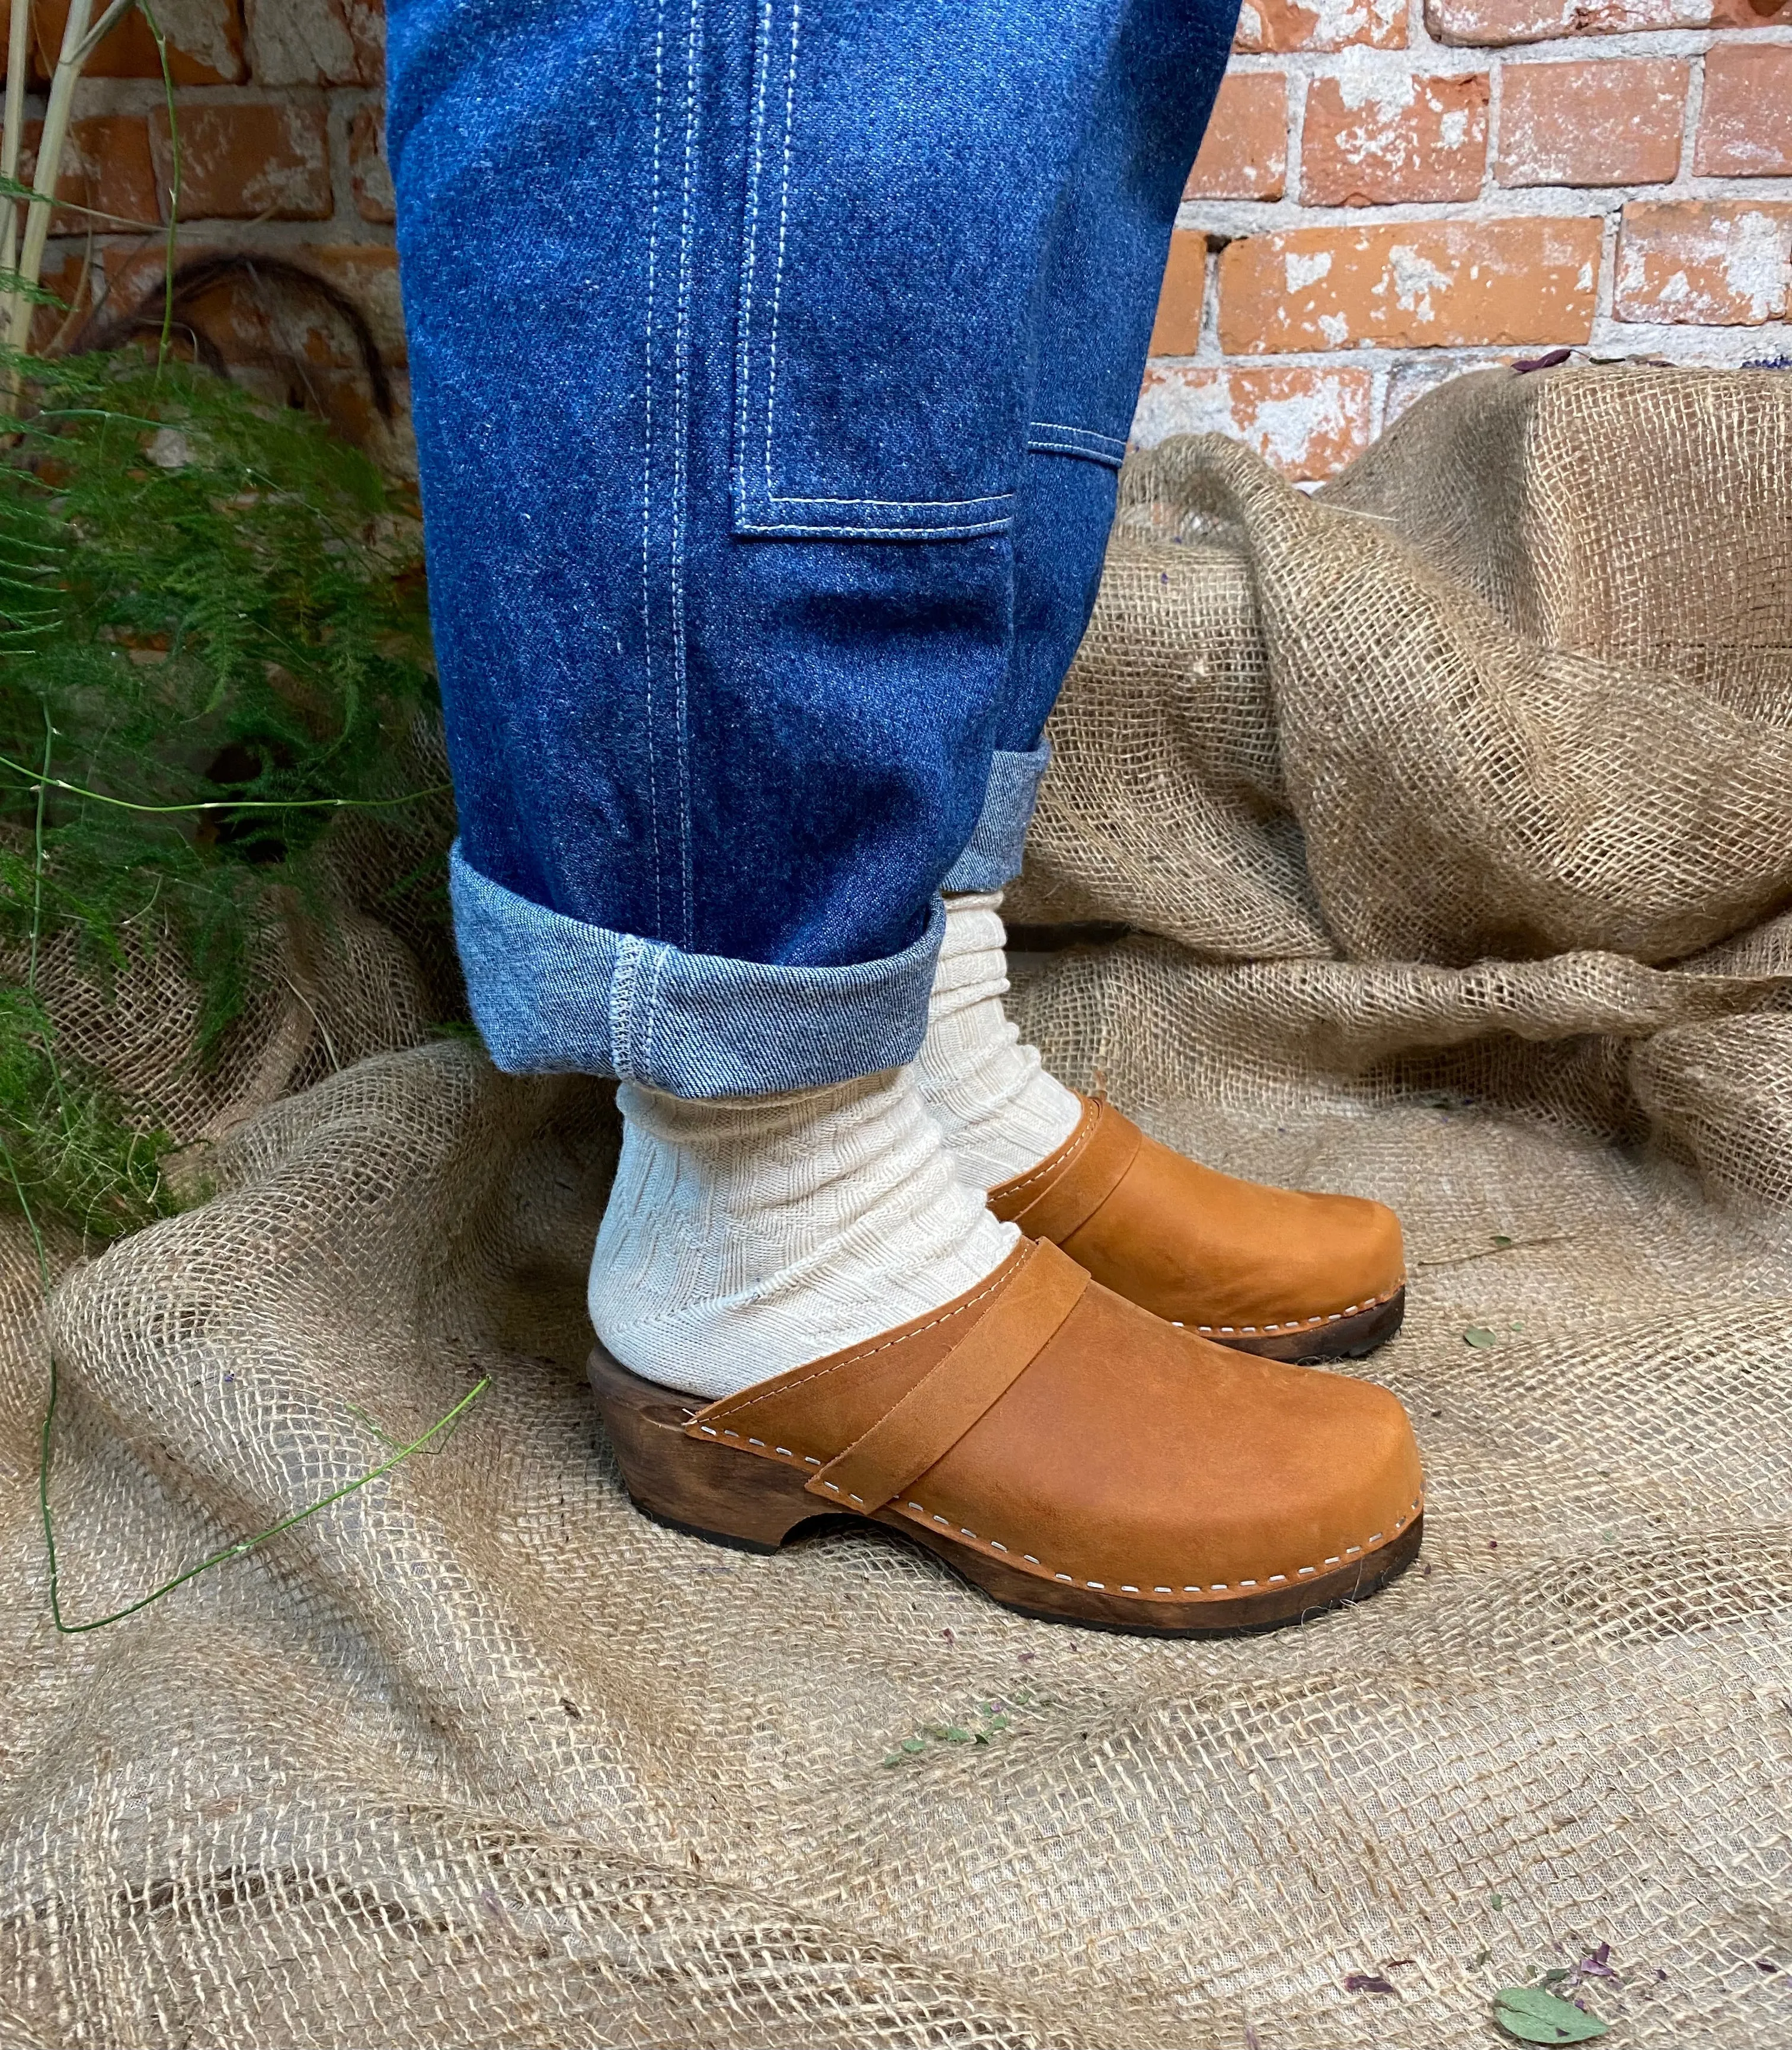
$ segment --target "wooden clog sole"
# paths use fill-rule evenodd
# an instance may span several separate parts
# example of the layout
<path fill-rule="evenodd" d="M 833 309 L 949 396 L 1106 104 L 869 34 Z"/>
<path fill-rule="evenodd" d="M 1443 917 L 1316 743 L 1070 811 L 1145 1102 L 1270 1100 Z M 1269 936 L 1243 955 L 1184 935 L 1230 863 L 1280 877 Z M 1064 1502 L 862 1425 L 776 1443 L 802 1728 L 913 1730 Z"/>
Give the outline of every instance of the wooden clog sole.
<path fill-rule="evenodd" d="M 921 1546 L 1000 1604 L 1037 1618 L 1135 1633 L 1182 1636 L 1248 1631 L 1303 1620 L 1335 1605 L 1361 1599 L 1383 1587 L 1416 1557 L 1422 1544 L 1423 1514 L 1386 1541 L 1328 1572 L 1288 1584 L 1186 1599 L 1133 1596 L 1065 1582 L 1011 1565 L 888 1508 L 869 1518 L 833 1510 L 804 1489 L 803 1470 L 761 1454 L 687 1436 L 684 1428 L 702 1405 L 632 1374 L 598 1346 L 588 1364 L 591 1384 L 635 1506 L 656 1521 L 701 1538 L 765 1554 L 823 1524 L 874 1522 Z"/>
<path fill-rule="evenodd" d="M 1292 1363 L 1319 1364 L 1334 1360 L 1363 1358 L 1397 1335 L 1404 1319 L 1405 1292 L 1404 1287 L 1386 1301 L 1349 1315 L 1303 1329 L 1251 1335 L 1202 1331 L 1202 1335 L 1229 1348 Z"/>

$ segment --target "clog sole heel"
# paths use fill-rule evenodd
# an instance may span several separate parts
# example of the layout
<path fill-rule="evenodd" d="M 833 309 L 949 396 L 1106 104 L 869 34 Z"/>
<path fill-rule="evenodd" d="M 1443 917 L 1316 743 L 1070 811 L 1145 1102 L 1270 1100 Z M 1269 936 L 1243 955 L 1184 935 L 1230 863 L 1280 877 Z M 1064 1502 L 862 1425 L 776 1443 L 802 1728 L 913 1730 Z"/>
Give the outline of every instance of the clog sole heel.
<path fill-rule="evenodd" d="M 1192 1598 L 1141 1595 L 1072 1584 L 995 1556 L 910 1513 L 914 1505 L 891 1505 L 867 1516 L 834 1507 L 805 1487 L 805 1468 L 777 1457 L 776 1448 L 749 1450 L 688 1435 L 687 1428 L 704 1405 L 631 1374 L 599 1346 L 588 1363 L 590 1382 L 633 1501 L 649 1518 L 693 1535 L 757 1553 L 775 1553 L 789 1538 L 820 1523 L 873 1522 L 916 1542 L 1000 1604 L 1033 1617 L 1132 1633 L 1180 1636 L 1221 1634 L 1296 1623 L 1336 1605 L 1362 1599 L 1385 1586 L 1416 1557 L 1424 1539 L 1422 1512 L 1389 1538 L 1334 1569 L 1281 1587 L 1243 1587 Z"/>

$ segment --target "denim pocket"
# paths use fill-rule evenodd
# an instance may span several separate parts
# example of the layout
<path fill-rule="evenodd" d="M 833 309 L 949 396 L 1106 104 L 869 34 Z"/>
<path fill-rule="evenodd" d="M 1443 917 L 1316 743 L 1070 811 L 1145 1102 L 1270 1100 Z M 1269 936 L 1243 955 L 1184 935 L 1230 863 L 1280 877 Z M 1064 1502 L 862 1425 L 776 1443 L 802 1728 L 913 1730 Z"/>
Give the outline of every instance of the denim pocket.
<path fill-rule="evenodd" d="M 999 533 L 1011 524 L 1025 441 L 1024 372 L 1028 310 L 1054 180 L 1053 120 L 1040 107 L 1063 104 L 1080 57 L 1076 34 L 1014 33 L 1013 0 L 761 0 L 757 12 L 738 330 L 733 461 L 733 524 L 742 534 L 870 538 L 956 538 Z M 1040 0 L 1039 14 L 1076 18 L 1089 0 Z"/>

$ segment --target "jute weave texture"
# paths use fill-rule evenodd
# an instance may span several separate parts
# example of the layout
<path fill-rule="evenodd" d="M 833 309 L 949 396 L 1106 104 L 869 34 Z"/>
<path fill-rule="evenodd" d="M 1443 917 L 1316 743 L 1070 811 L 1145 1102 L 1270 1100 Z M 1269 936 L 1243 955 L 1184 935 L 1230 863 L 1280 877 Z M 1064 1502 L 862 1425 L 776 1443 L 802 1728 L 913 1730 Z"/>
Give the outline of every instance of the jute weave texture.
<path fill-rule="evenodd" d="M 1172 442 L 1130 467 L 1097 614 L 1051 728 L 1057 751 L 1011 918 L 1089 930 L 1019 962 L 1018 1014 L 1059 1070 L 1223 1168 L 1382 1196 L 1404 1218 L 1413 1266 L 1407 1331 L 1369 1363 L 1410 1405 L 1431 1475 L 1425 1562 L 1377 1600 L 1273 1635 L 1195 1643 L 1106 1636 L 1010 1616 L 891 1539 L 836 1534 L 766 1559 L 703 1546 L 632 1511 L 584 1389 L 583 1272 L 617 1142 L 605 1086 L 499 1078 L 468 1041 L 427 1040 L 426 981 L 403 941 L 352 905 L 328 960 L 279 976 L 216 1080 L 201 1086 L 167 1058 L 180 992 L 163 991 L 162 1027 L 89 1038 L 201 1148 L 211 1200 L 65 1271 L 46 1315 L 28 1240 L 9 1229 L 0 1415 L 0 2041 L 9 2046 L 637 2046 L 674 2050 L 1055 2045 L 1070 2050 L 1440 2050 L 1492 2043 L 1491 1991 L 1607 1943 L 1622 1981 L 1592 1994 L 1626 2050 L 1784 2050 L 1792 2032 L 1792 378 L 1638 370 L 1474 376 L 1422 400 L 1340 483 L 1310 501 L 1225 444 Z M 489 1374 L 493 1385 L 446 1444 L 122 1624 L 60 1639 L 49 1624 L 35 1487 L 48 1344 L 63 1380 L 53 1491 L 69 1615 L 95 1616 L 377 1464 Z"/>

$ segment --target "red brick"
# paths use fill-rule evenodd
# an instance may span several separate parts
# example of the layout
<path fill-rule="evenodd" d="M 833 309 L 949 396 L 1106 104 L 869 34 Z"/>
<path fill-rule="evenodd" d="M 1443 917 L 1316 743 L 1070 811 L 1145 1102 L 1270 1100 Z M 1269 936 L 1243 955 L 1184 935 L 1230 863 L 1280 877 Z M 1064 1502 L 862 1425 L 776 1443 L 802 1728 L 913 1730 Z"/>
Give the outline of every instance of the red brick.
<path fill-rule="evenodd" d="M 1132 431 L 1135 439 L 1147 446 L 1175 433 L 1214 431 L 1245 442 L 1295 481 L 1315 481 L 1334 474 L 1369 443 L 1372 404 L 1372 377 L 1366 369 L 1276 366 L 1254 368 L 1154 364 L 1148 366 Z"/>
<path fill-rule="evenodd" d="M 1243 53 L 1279 53 L 1304 50 L 1335 50 L 1357 44 L 1385 48 L 1404 47 L 1407 41 L 1405 0 L 1243 0 L 1234 47 Z"/>
<path fill-rule="evenodd" d="M 1695 150 L 1694 170 L 1699 175 L 1767 176 L 1792 174 L 1792 46 L 1757 45 L 1713 48 L 1706 57 L 1703 102 Z"/>
<path fill-rule="evenodd" d="M 1792 21 L 1792 0 L 1716 0 L 1712 10 L 1710 25 L 1712 28 L 1752 28 Z"/>
<path fill-rule="evenodd" d="M 162 23 L 169 38 L 169 72 L 177 84 L 237 83 L 243 77 L 242 25 L 236 0 L 188 0 Z M 161 63 L 156 45 L 142 15 L 134 10 L 99 45 L 84 69 L 92 78 L 161 78 Z M 71 0 L 33 0 L 32 21 L 38 63 L 47 74 L 57 60 Z"/>
<path fill-rule="evenodd" d="M 1712 18 L 1712 0 L 1425 0 L 1425 21 L 1432 37 L 1449 45 L 1498 46 L 1574 35 L 1598 35 L 1645 30 L 1704 27 Z"/>
<path fill-rule="evenodd" d="M 1480 191 L 1486 163 L 1489 82 L 1486 73 L 1428 76 L 1368 72 L 1315 78 L 1307 93 L 1302 134 L 1300 197 L 1309 205 L 1345 205 L 1475 199 Z"/>
<path fill-rule="evenodd" d="M 377 85 L 384 78 L 384 15 L 378 0 L 246 0 L 247 49 L 251 71 L 258 83 L 271 85 Z"/>
<path fill-rule="evenodd" d="M 401 372 L 392 379 L 396 418 L 389 423 L 380 416 L 365 376 L 360 370 L 321 370 L 307 367 L 302 376 L 295 375 L 291 365 L 232 364 L 232 380 L 271 407 L 300 407 L 322 415 L 340 437 L 366 451 L 391 476 L 399 476 L 415 485 L 417 472 L 415 441 L 410 420 L 408 382 Z"/>
<path fill-rule="evenodd" d="M 53 236 L 112 232 L 130 226 L 153 227 L 158 219 L 158 185 L 151 158 L 148 126 L 142 115 L 92 117 L 72 122 L 56 189 L 61 198 L 119 218 L 110 221 L 60 207 L 52 211 L 50 232 Z M 42 123 L 31 121 L 24 130 L 19 175 L 27 184 L 34 181 Z"/>
<path fill-rule="evenodd" d="M 395 201 L 390 170 L 385 156 L 384 123 L 377 108 L 365 106 L 356 111 L 350 126 L 349 140 L 350 166 L 356 206 L 362 219 L 389 225 L 395 221 Z"/>
<path fill-rule="evenodd" d="M 41 88 L 46 81 L 46 75 L 41 68 L 34 34 L 27 40 L 27 85 L 33 89 Z M 0 37 L 5 40 L 0 42 L 0 78 L 3 78 L 7 68 L 6 60 L 10 45 L 11 10 L 10 0 L 0 0 Z"/>
<path fill-rule="evenodd" d="M 1599 219 L 1531 218 L 1482 221 L 1408 222 L 1396 225 L 1299 229 L 1234 240 L 1221 253 L 1219 266 L 1219 339 L 1226 353 L 1241 355 L 1372 345 L 1393 348 L 1584 342 L 1591 337 L 1602 231 Z"/>
<path fill-rule="evenodd" d="M 358 371 L 361 361 L 353 335 L 343 318 L 316 298 L 282 277 L 257 275 L 252 261 L 247 269 L 226 279 L 193 306 L 196 321 L 231 362 L 279 366 L 301 364 L 306 369 Z M 395 251 L 387 247 L 370 244 L 306 247 L 278 253 L 332 286 L 360 311 L 388 368 L 398 369 L 406 360 Z M 159 248 L 114 247 L 102 252 L 111 293 L 117 309 L 124 311 L 158 290 L 162 262 Z M 222 252 L 197 240 L 182 246 L 187 257 Z"/>
<path fill-rule="evenodd" d="M 1785 317 L 1788 308 L 1788 272 L 1792 265 L 1792 206 L 1736 200 L 1631 203 L 1624 208 L 1618 256 L 1613 310 L 1620 321 L 1715 325 L 1754 325 Z"/>
<path fill-rule="evenodd" d="M 368 321 L 376 342 L 389 366 L 402 366 L 407 360 L 407 342 L 399 285 L 398 258 L 393 248 L 376 245 L 339 245 L 306 248 L 299 254 L 299 261 L 327 279 L 360 309 Z M 354 368 L 354 361 L 340 366 Z"/>
<path fill-rule="evenodd" d="M 325 114 L 321 108 L 247 103 L 190 106 L 179 110 L 182 177 L 179 212 L 182 220 L 212 219 L 314 220 L 328 218 L 333 209 Z M 160 111 L 151 118 L 150 138 L 164 189 L 171 181 L 173 166 L 167 115 Z"/>
<path fill-rule="evenodd" d="M 40 279 L 43 286 L 64 301 L 64 307 L 41 306 L 34 310 L 30 337 L 30 350 L 41 353 L 47 351 L 59 336 L 72 332 L 80 322 L 70 318 L 71 310 L 79 317 L 91 306 L 92 294 L 92 271 L 84 248 L 56 259 L 53 255 L 47 259 Z"/>
<path fill-rule="evenodd" d="M 1678 170 L 1690 67 L 1679 60 L 1625 60 L 1607 58 L 1563 64 L 1509 64 L 1503 68 L 1498 180 L 1504 185 L 1626 185 L 1672 181 Z"/>
<path fill-rule="evenodd" d="M 1194 355 L 1199 347 L 1205 292 L 1206 245 L 1203 234 L 1177 229 L 1173 233 L 1148 353 L 1151 357 Z"/>
<path fill-rule="evenodd" d="M 1276 199 L 1284 195 L 1286 174 L 1287 83 L 1283 73 L 1230 73 L 1222 80 L 1213 114 L 1185 191 L 1185 198 Z"/>

